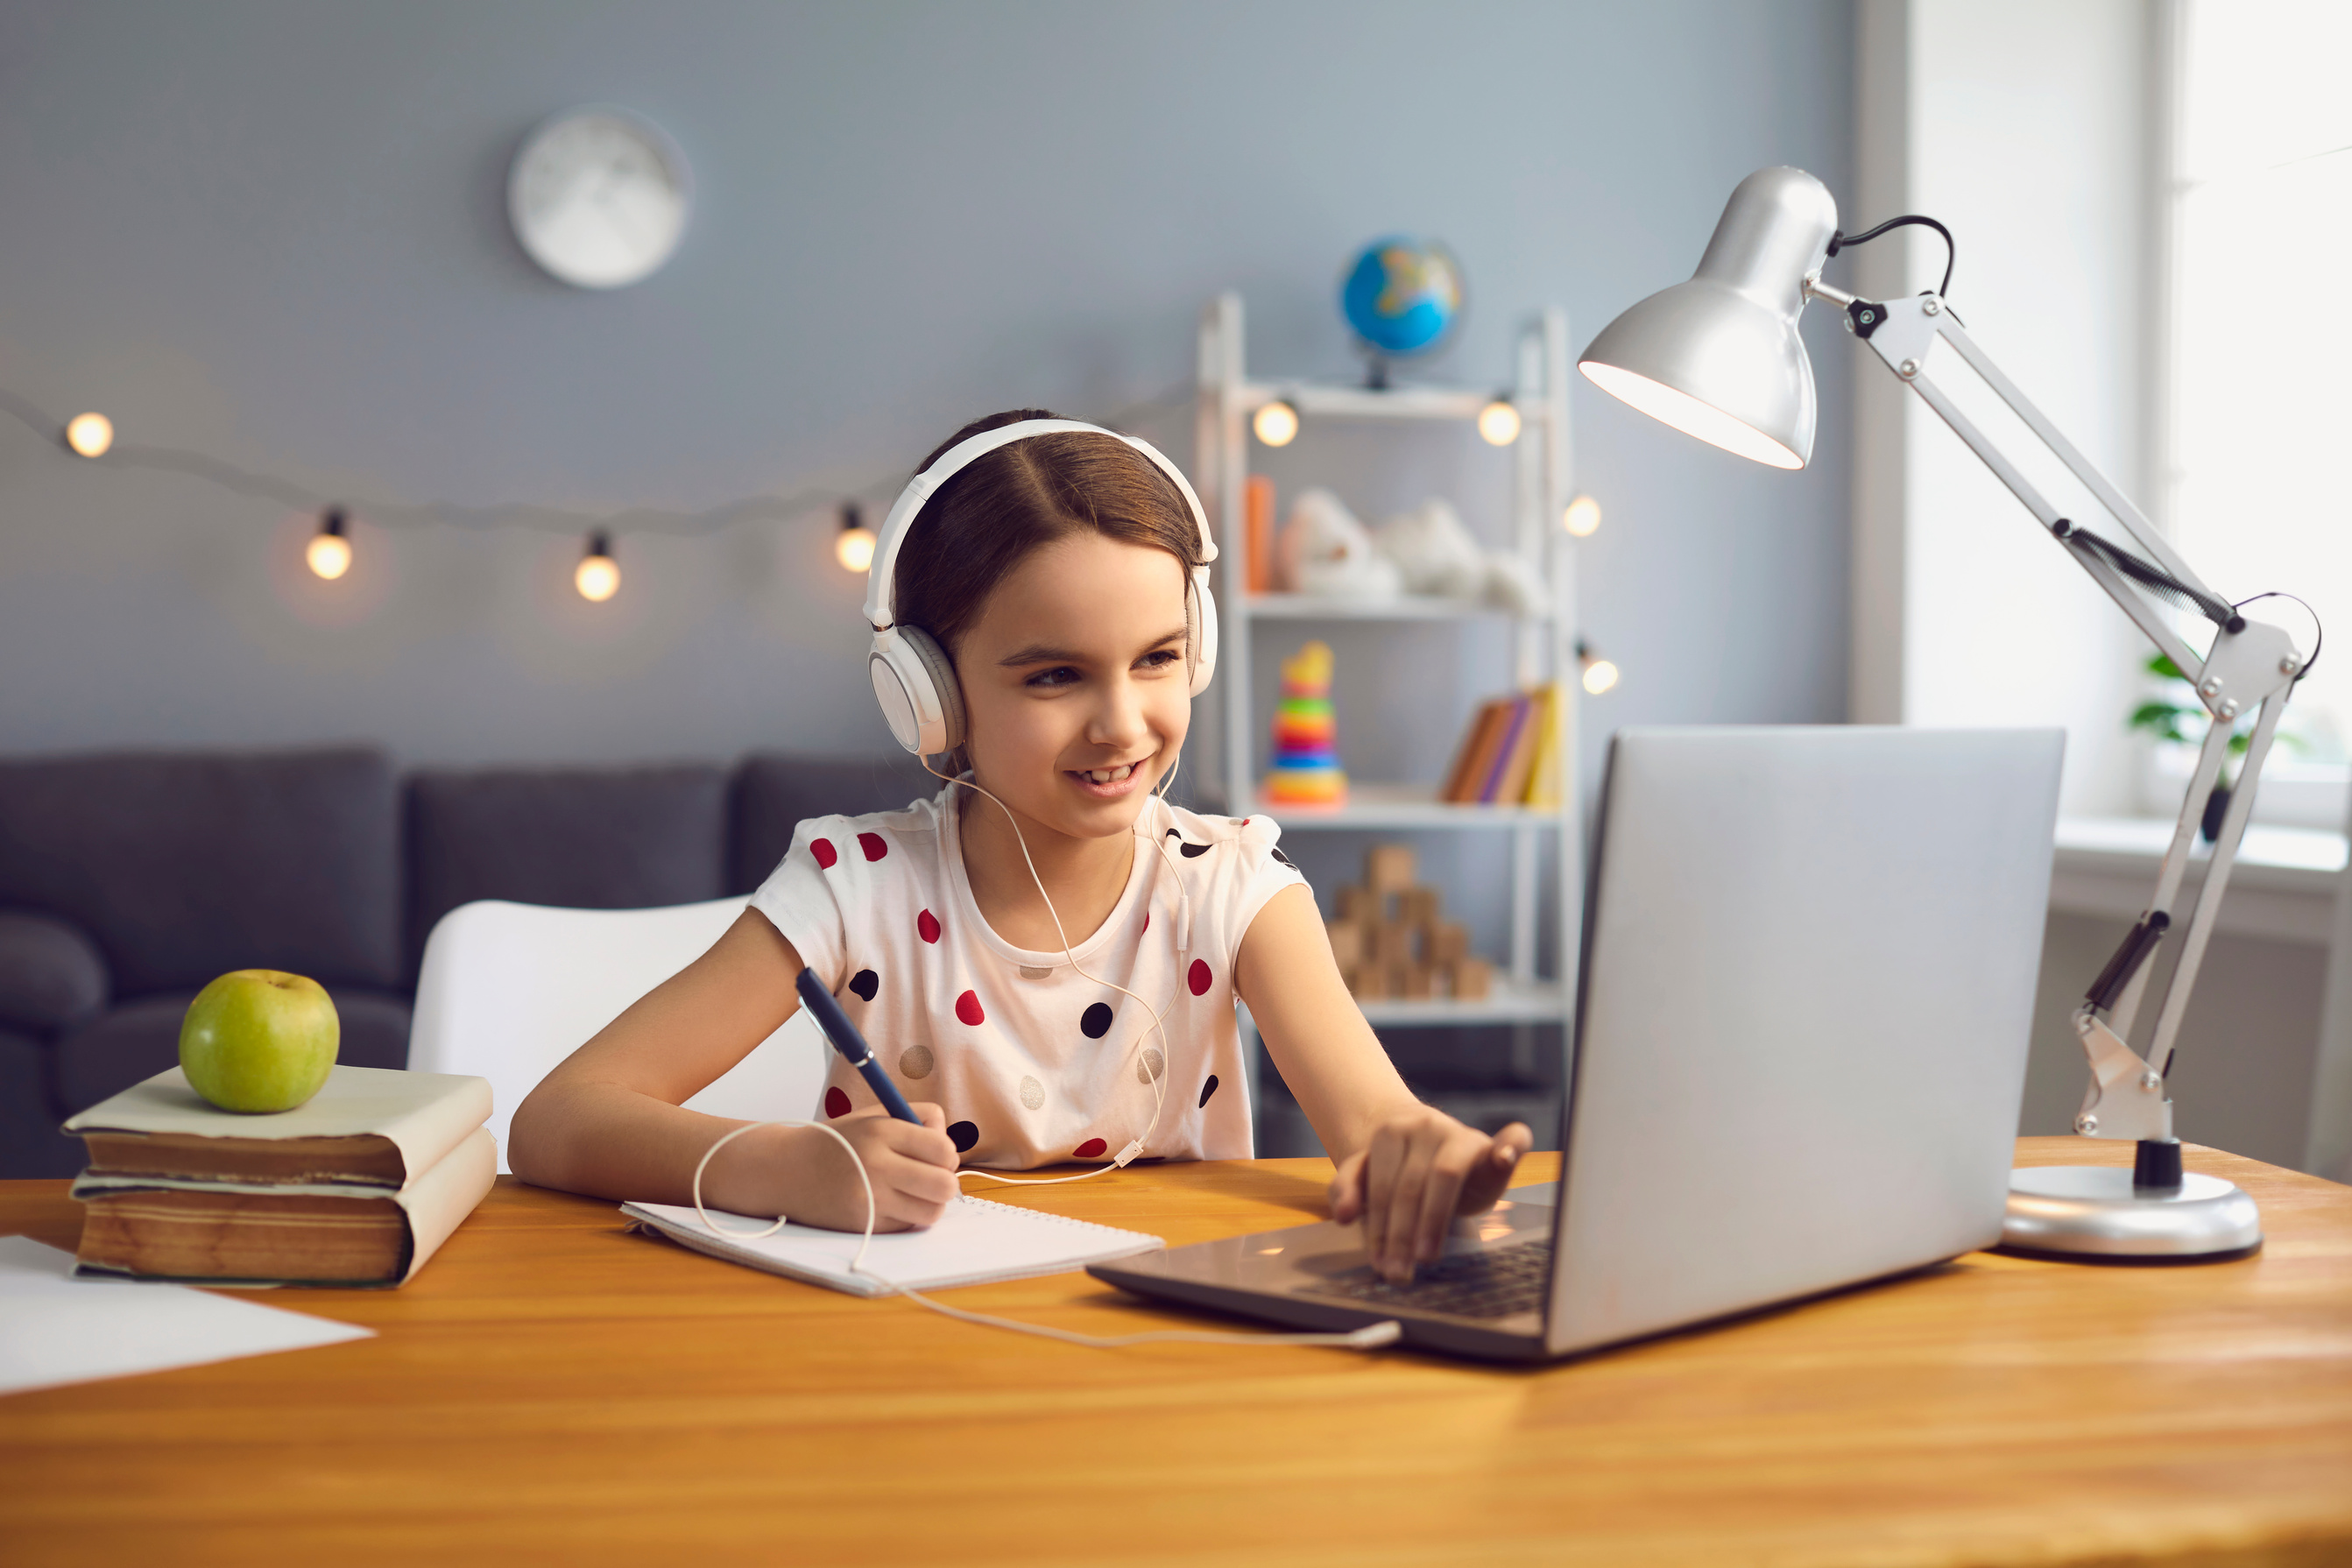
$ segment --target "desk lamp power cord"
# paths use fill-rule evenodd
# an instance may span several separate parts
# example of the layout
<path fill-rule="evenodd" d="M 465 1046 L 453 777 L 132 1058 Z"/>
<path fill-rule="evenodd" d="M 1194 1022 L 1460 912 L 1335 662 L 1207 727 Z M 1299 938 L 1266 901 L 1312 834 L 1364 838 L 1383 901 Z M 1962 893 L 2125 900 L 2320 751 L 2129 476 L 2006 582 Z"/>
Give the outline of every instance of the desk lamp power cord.
<path fill-rule="evenodd" d="M 731 1140 L 766 1126 L 813 1128 L 829 1136 L 850 1155 L 866 1198 L 867 1220 L 849 1268 L 927 1308 L 955 1320 L 1092 1348 L 1111 1349 L 1160 1342 L 1250 1346 L 1280 1345 L 1374 1349 L 1398 1342 L 1402 1326 L 1391 1320 L 1348 1332 L 1244 1334 L 1193 1331 L 1153 1331 L 1117 1336 L 1097 1336 L 972 1311 L 943 1303 L 864 1267 L 878 1216 L 869 1175 L 855 1147 L 831 1124 L 808 1120 L 753 1122 L 729 1131 L 715 1142 L 698 1163 L 691 1184 L 694 1205 L 701 1224 L 716 1237 L 752 1241 L 775 1234 L 787 1221 L 781 1213 L 767 1227 L 752 1232 L 728 1231 L 713 1222 L 701 1198 L 702 1176 L 712 1157 Z M 1143 1133 L 1130 1141 L 1109 1163 L 1076 1175 L 1053 1178 L 1011 1178 L 975 1169 L 960 1168 L 957 1173 L 1014 1185 L 1058 1184 L 1089 1179 L 1127 1165 L 1140 1153 L 1160 1121 L 1172 1059 L 1163 1024 L 1176 999 L 1156 1012 L 1133 991 L 1089 973 L 1080 963 L 1029 852 L 1017 819 L 1004 802 L 971 780 L 939 773 L 925 759 L 921 765 L 937 778 L 985 797 L 1005 814 L 1073 971 L 1092 983 L 1118 992 L 1142 1005 L 1152 1022 L 1132 1042 L 1128 1055 L 1133 1055 L 1148 1035 L 1158 1035 L 1161 1058 L 1157 1073 L 1142 1064 L 1155 1094 L 1154 1114 Z M 1189 952 L 1190 921 L 1189 891 L 1163 842 L 1153 841 L 1161 859 L 1176 880 L 1180 902 L 1179 949 Z M 1163 795 L 1176 771 L 1171 766 L 1155 792 Z"/>

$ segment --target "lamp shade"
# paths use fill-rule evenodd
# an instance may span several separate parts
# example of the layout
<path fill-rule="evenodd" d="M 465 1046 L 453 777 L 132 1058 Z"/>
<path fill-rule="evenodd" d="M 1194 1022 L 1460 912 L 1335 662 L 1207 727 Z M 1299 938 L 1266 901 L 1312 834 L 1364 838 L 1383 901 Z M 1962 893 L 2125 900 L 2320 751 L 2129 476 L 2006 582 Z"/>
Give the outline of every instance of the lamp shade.
<path fill-rule="evenodd" d="M 1834 200 L 1821 181 L 1799 169 L 1780 167 L 1759 170 L 1743 180 L 1728 201 L 1694 277 L 1629 307 L 1597 336 L 1580 359 L 1580 370 L 1597 385 L 1656 419 L 1738 455 L 1781 468 L 1801 469 L 1810 458 L 1816 426 L 1816 395 L 1810 362 L 1797 330 L 1807 279 L 1822 267 L 1837 222 Z"/>

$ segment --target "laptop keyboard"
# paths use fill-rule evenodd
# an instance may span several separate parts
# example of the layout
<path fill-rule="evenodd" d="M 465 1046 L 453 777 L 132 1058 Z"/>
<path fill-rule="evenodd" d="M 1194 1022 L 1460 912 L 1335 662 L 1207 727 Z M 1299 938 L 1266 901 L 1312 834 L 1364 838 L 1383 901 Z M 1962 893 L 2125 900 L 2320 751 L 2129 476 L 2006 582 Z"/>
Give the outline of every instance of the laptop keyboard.
<path fill-rule="evenodd" d="M 1421 1267 L 1412 1282 L 1391 1283 L 1366 1266 L 1305 1288 L 1316 1293 L 1343 1296 L 1370 1306 L 1400 1308 L 1474 1319 L 1495 1319 L 1539 1309 L 1550 1271 L 1552 1247 L 1548 1239 L 1449 1256 Z"/>

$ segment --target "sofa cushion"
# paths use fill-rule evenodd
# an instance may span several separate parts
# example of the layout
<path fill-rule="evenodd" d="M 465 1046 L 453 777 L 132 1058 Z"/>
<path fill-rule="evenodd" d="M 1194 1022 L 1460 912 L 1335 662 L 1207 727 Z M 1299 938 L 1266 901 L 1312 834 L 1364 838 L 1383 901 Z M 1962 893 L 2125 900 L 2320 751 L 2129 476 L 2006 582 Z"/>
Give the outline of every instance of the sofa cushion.
<path fill-rule="evenodd" d="M 396 795 L 390 763 L 379 751 L 354 749 L 275 753 L 94 755 L 0 763 L 0 905 L 57 916 L 81 927 L 103 955 L 119 994 L 196 988 L 227 970 L 265 966 L 307 974 L 324 984 L 393 987 L 400 984 Z"/>
<path fill-rule="evenodd" d="M 47 1047 L 34 1038 L 0 1029 L 0 1180 L 69 1177 L 82 1170 L 84 1147 L 80 1140 L 58 1131 L 59 1118 L 52 1108 L 43 1081 Z"/>
<path fill-rule="evenodd" d="M 725 776 L 713 765 L 677 765 L 620 769 L 427 771 L 412 775 L 407 786 L 409 973 L 412 978 L 433 923 L 458 905 L 485 898 L 575 908 L 643 908 L 701 901 L 724 895 Z"/>
<path fill-rule="evenodd" d="M 177 1064 L 180 1026 L 194 993 L 190 991 L 138 999 L 120 1006 L 57 1043 L 57 1078 L 64 1114 L 74 1113 Z M 331 990 L 341 1026 L 338 1065 L 389 1068 L 405 1068 L 411 1008 L 406 997 L 351 988 Z"/>
<path fill-rule="evenodd" d="M 87 935 L 69 923 L 42 915 L 0 909 L 0 1026 L 46 1037 L 87 1021 L 105 1006 L 110 988 L 103 957 Z"/>
<path fill-rule="evenodd" d="M 805 818 L 834 814 L 855 815 L 898 809 L 916 799 L 932 796 L 942 786 L 908 755 L 869 759 L 757 753 L 743 760 L 732 779 L 732 822 L 728 892 L 748 894 L 762 883 L 789 850 L 795 826 Z"/>

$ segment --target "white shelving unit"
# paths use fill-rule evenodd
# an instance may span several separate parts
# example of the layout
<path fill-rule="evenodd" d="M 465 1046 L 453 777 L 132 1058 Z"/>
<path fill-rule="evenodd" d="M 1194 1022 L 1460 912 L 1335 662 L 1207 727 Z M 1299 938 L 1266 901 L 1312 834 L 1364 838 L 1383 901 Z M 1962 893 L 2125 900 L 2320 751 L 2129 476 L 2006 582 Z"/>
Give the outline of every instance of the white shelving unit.
<path fill-rule="evenodd" d="M 1367 1002 L 1364 1014 L 1377 1026 L 1532 1025 L 1568 1017 L 1579 951 L 1581 880 L 1576 768 L 1577 709 L 1582 694 L 1575 658 L 1574 541 L 1560 525 L 1570 488 L 1567 319 L 1558 308 L 1543 310 L 1518 339 L 1510 395 L 1522 419 L 1519 437 L 1496 458 L 1513 463 L 1514 501 L 1507 542 L 1542 572 L 1549 590 L 1545 610 L 1521 617 L 1481 605 L 1420 597 L 1374 603 L 1247 592 L 1242 521 L 1254 412 L 1272 400 L 1286 400 L 1307 420 L 1473 422 L 1498 391 L 1408 386 L 1389 389 L 1251 378 L 1246 370 L 1243 301 L 1228 292 L 1204 308 L 1199 333 L 1195 453 L 1199 487 L 1221 546 L 1216 587 L 1221 618 L 1220 683 L 1223 688 L 1225 784 L 1230 813 L 1274 816 L 1286 830 L 1485 831 L 1510 836 L 1509 953 L 1489 998 Z M 1516 620 L 1511 669 L 1496 671 L 1495 688 L 1559 679 L 1564 698 L 1562 796 L 1557 808 L 1442 804 L 1432 788 L 1350 781 L 1348 805 L 1332 810 L 1269 805 L 1257 797 L 1256 742 L 1267 724 L 1252 701 L 1253 628 L 1257 622 L 1466 621 L 1483 616 Z M 1556 861 L 1556 941 L 1549 953 L 1538 952 L 1538 892 L 1545 853 Z M 1470 716 L 1452 715 L 1441 745 L 1451 748 Z"/>

